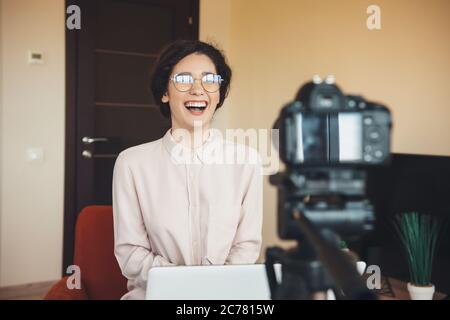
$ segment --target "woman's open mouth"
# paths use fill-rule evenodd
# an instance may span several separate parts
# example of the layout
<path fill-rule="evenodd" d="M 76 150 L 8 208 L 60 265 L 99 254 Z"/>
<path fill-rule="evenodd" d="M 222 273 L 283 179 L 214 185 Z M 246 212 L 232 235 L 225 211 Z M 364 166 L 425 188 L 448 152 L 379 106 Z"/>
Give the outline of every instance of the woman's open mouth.
<path fill-rule="evenodd" d="M 206 109 L 208 104 L 207 101 L 188 101 L 184 103 L 184 105 L 192 115 L 198 116 L 203 114 L 204 113 Z"/>

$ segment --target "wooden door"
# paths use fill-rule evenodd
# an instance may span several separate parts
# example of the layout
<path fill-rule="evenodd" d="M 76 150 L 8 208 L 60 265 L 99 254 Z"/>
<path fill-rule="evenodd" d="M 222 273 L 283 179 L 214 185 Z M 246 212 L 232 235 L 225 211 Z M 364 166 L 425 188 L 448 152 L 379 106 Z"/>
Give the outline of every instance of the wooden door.
<path fill-rule="evenodd" d="M 162 116 L 150 90 L 150 73 L 159 52 L 164 46 L 176 39 L 198 39 L 198 0 L 79 0 L 67 2 L 67 6 L 74 4 L 80 6 L 81 16 L 81 30 L 67 30 L 67 50 L 66 163 L 65 201 L 64 250 L 63 272 L 71 264 L 73 255 L 74 232 L 76 217 L 83 207 L 90 205 L 112 205 L 112 176 L 115 160 L 119 152 L 132 146 L 158 139 L 163 136 L 170 126 L 170 121 Z"/>

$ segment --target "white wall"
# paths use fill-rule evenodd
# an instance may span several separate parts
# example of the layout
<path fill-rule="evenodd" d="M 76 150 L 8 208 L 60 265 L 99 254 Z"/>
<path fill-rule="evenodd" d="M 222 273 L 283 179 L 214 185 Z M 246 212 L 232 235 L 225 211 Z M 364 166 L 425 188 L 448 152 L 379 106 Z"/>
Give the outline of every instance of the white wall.
<path fill-rule="evenodd" d="M 0 231 L 0 286 L 7 286 L 58 279 L 61 275 L 62 253 L 64 171 L 65 75 L 65 6 L 63 0 L 1 0 L 1 54 L 2 59 L 1 76 L 1 97 L 2 101 L 0 133 L 1 158 Z M 41 65 L 27 65 L 27 54 L 30 49 L 44 52 L 46 62 Z M 26 150 L 31 147 L 44 149 L 44 162 L 28 162 L 26 158 Z"/>

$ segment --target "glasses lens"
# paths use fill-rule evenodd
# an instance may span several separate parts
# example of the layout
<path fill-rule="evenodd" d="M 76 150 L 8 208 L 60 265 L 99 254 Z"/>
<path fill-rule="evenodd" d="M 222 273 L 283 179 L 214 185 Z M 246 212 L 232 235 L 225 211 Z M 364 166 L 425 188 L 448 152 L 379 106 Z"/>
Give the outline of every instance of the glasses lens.
<path fill-rule="evenodd" d="M 183 92 L 186 91 L 190 90 L 194 81 L 192 75 L 190 74 L 185 74 L 181 73 L 183 74 L 178 74 L 173 77 L 173 82 L 175 86 L 176 89 Z"/>
<path fill-rule="evenodd" d="M 212 93 L 218 91 L 220 87 L 222 80 L 220 75 L 212 74 L 207 74 L 202 77 L 202 85 L 204 89 L 208 92 Z"/>

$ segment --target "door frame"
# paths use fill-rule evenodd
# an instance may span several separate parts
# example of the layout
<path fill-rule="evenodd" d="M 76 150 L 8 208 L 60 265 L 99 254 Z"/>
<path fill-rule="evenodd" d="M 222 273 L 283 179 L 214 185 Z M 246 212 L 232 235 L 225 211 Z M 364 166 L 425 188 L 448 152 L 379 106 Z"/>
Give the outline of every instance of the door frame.
<path fill-rule="evenodd" d="M 80 30 L 68 30 L 65 26 L 65 47 L 66 51 L 65 55 L 66 63 L 65 67 L 66 75 L 66 79 L 65 88 L 66 92 L 65 105 L 65 156 L 64 187 L 64 202 L 63 247 L 62 275 L 65 276 L 67 267 L 73 264 L 76 220 L 79 212 L 76 207 L 77 191 L 76 177 L 77 173 L 76 163 L 77 151 L 77 124 L 78 84 L 77 77 L 78 73 L 79 43 L 79 36 Z M 193 35 L 195 39 L 199 38 L 199 0 L 191 0 L 190 14 L 192 18 L 192 25 Z M 65 0 L 65 8 L 71 5 L 79 5 L 79 0 Z M 83 28 L 83 12 L 81 12 L 81 28 Z"/>
<path fill-rule="evenodd" d="M 64 192 L 64 213 L 63 236 L 63 247 L 62 276 L 66 275 L 67 267 L 73 263 L 75 229 L 76 213 L 76 117 L 77 95 L 78 41 L 78 29 L 70 30 L 65 27 L 65 43 L 66 51 L 65 55 L 66 61 L 65 67 L 66 75 L 65 91 L 66 89 L 65 124 L 65 151 Z M 77 6 L 79 1 L 65 0 L 65 8 L 73 4 Z"/>

